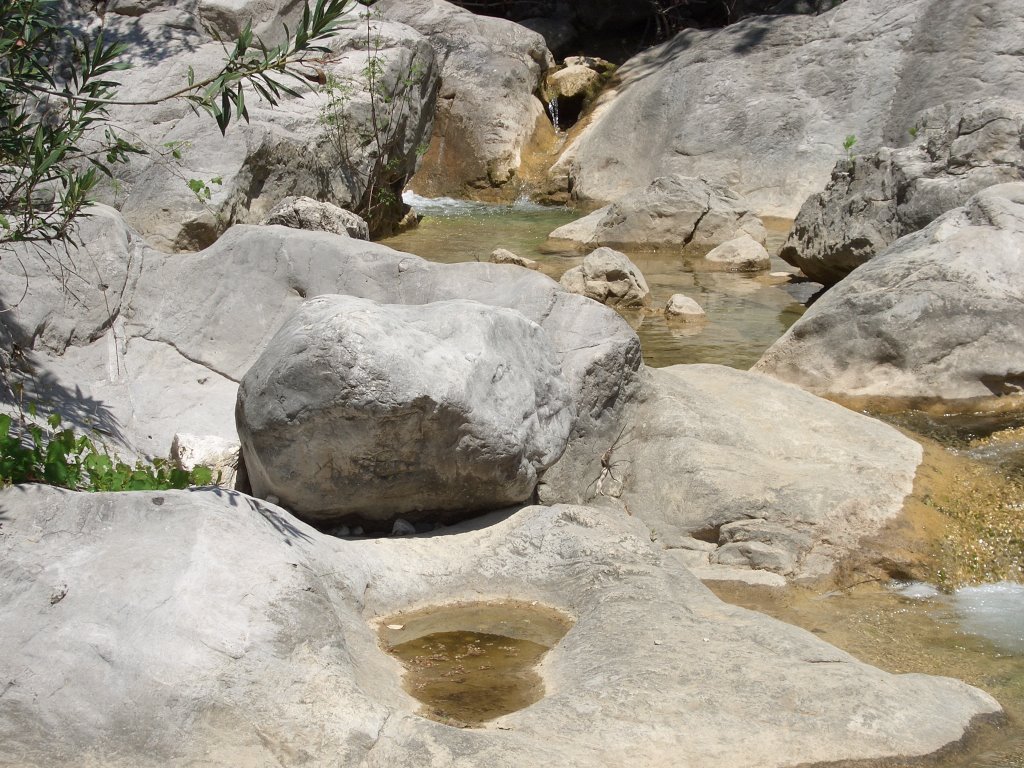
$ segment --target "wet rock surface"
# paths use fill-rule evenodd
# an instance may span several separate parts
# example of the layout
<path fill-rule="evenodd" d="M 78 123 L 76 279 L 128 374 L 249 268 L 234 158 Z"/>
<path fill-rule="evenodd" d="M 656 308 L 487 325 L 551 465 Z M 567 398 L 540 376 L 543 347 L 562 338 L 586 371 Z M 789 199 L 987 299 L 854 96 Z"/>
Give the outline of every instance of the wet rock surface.
<path fill-rule="evenodd" d="M 448 536 L 343 542 L 319 533 L 278 508 L 239 494 L 209 491 L 80 495 L 37 486 L 0 491 L 6 515 L 0 549 L 0 619 L 14 630 L 0 634 L 0 649 L 11 671 L 0 715 L 4 765 L 60 767 L 89 763 L 139 766 L 280 764 L 396 766 L 451 765 L 673 765 L 682 751 L 705 766 L 744 768 L 924 755 L 960 738 L 974 718 L 1000 711 L 992 697 L 949 678 L 888 674 L 863 664 L 805 631 L 719 601 L 682 566 L 652 545 L 646 528 L 626 514 L 579 507 L 530 507 L 478 530 L 452 530 Z M 577 623 L 543 662 L 548 695 L 482 730 L 452 728 L 418 716 L 419 704 L 402 689 L 397 662 L 385 655 L 368 620 L 437 601 L 439 595 L 455 603 L 489 596 L 539 602 L 568 612 Z M 51 601 L 57 583 L 65 594 Z"/>

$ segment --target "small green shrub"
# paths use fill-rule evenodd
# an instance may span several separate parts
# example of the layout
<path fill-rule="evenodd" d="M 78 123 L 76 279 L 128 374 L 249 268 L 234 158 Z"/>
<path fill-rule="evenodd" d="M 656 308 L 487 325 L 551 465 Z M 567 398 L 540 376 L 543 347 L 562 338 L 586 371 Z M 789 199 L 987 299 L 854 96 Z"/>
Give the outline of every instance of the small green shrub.
<path fill-rule="evenodd" d="M 857 143 L 857 139 L 855 135 L 848 135 L 845 139 L 843 143 L 843 147 L 847 154 L 847 158 L 852 158 L 853 150 L 854 145 Z"/>
<path fill-rule="evenodd" d="M 35 421 L 36 409 L 34 405 L 28 405 L 29 418 L 0 414 L 0 483 L 4 486 L 25 483 L 41 483 L 74 490 L 103 491 L 158 490 L 182 489 L 194 485 L 210 485 L 214 480 L 210 467 L 198 466 L 190 471 L 180 469 L 164 459 L 156 459 L 151 463 L 137 462 L 132 466 L 98 446 L 88 436 L 77 434 L 72 428 L 63 427 L 59 414 L 50 414 L 45 421 L 46 428 Z"/>

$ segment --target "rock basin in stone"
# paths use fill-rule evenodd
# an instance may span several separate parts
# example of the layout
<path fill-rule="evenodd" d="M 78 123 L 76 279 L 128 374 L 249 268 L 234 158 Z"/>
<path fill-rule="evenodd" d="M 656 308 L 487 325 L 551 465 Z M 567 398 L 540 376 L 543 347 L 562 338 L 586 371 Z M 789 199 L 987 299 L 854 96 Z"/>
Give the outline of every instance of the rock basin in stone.
<path fill-rule="evenodd" d="M 406 690 L 423 703 L 423 716 L 452 725 L 474 726 L 523 708 L 541 699 L 546 691 L 538 667 L 544 656 L 570 629 L 572 621 L 560 611 L 537 604 L 509 601 L 433 606 L 391 616 L 380 621 L 379 632 L 384 649 L 400 660 L 406 668 L 404 680 Z"/>

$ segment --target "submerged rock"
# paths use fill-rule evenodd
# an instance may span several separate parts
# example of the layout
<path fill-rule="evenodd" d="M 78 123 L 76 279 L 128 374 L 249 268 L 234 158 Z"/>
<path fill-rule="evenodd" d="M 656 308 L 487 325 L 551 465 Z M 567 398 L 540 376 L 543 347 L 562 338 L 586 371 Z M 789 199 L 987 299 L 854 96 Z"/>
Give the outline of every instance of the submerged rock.
<path fill-rule="evenodd" d="M 657 179 L 645 188 L 625 195 L 614 203 L 550 232 L 549 239 L 571 241 L 583 248 L 606 246 L 621 248 L 648 249 L 700 247 L 709 248 L 730 240 L 744 232 L 759 243 L 765 242 L 767 234 L 763 224 L 739 195 L 721 184 L 704 178 L 691 178 L 680 176 L 666 176 Z"/>
<path fill-rule="evenodd" d="M 281 504 L 307 520 L 356 516 L 365 520 L 387 520 L 423 512 L 449 519 L 528 500 L 540 474 L 563 454 L 575 416 L 569 390 L 544 330 L 517 312 L 468 301 L 447 301 L 418 306 L 385 305 L 347 296 L 321 296 L 304 303 L 278 331 L 240 384 L 236 415 L 249 480 L 256 497 L 276 496 Z"/>
<path fill-rule="evenodd" d="M 480 530 L 449 530 L 446 536 L 351 541 L 323 535 L 275 506 L 227 491 L 79 494 L 31 486 L 0 491 L 5 516 L 0 558 L 0 651 L 8 671 L 0 717 L 1 761 L 24 768 L 62 768 L 94 764 L 157 768 L 198 765 L 373 766 L 570 766 L 676 765 L 680 755 L 706 768 L 757 768 L 923 756 L 960 739 L 975 718 L 1001 711 L 991 696 L 954 680 L 916 674 L 892 675 L 866 665 L 807 632 L 718 600 L 674 558 L 651 545 L 646 528 L 626 515 L 579 507 L 530 507 Z M 478 730 L 453 728 L 420 716 L 420 704 L 403 690 L 398 664 L 384 652 L 368 619 L 385 618 L 409 607 L 480 600 L 482 596 L 540 602 L 568 613 L 576 624 L 544 661 L 545 697 Z"/>
<path fill-rule="evenodd" d="M 901 237 L 920 229 L 950 209 L 965 204 L 972 195 L 995 184 L 1024 179 L 1024 103 L 998 99 L 974 103 L 952 110 L 941 108 L 928 111 L 914 120 L 915 144 L 901 149 L 883 148 L 872 154 L 838 162 L 826 190 L 810 197 L 801 208 L 791 232 L 778 255 L 814 280 L 832 285 Z"/>
<path fill-rule="evenodd" d="M 1024 295 L 1024 182 L 991 187 L 972 198 L 966 206 L 948 212 L 921 231 L 901 238 L 825 293 L 760 359 L 754 368 L 819 393 L 903 397 L 929 397 L 954 399 L 1024 392 L 1024 327 L 1020 310 Z"/>
<path fill-rule="evenodd" d="M 678 320 L 684 322 L 698 322 L 706 320 L 706 314 L 704 310 L 695 300 L 682 294 L 673 294 L 665 307 L 665 314 L 667 319 L 672 320 Z"/>
<path fill-rule="evenodd" d="M 595 250 L 585 257 L 582 264 L 565 272 L 560 281 L 561 285 L 571 292 L 620 309 L 641 309 L 649 305 L 650 290 L 640 270 L 625 254 L 603 246 Z"/>
<path fill-rule="evenodd" d="M 738 237 L 730 240 L 716 247 L 706 254 L 705 259 L 712 264 L 732 272 L 753 272 L 767 270 L 770 266 L 770 256 L 762 243 L 758 242 L 745 233 Z"/>

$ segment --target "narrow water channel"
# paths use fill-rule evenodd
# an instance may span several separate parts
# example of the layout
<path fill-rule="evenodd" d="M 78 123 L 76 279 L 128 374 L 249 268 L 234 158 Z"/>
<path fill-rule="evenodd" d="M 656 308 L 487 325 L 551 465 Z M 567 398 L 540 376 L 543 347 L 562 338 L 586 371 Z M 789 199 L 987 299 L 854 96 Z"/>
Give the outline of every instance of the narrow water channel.
<path fill-rule="evenodd" d="M 916 499 L 953 519 L 951 529 L 978 532 L 953 544 L 937 542 L 950 563 L 946 590 L 973 583 L 985 586 L 943 593 L 926 584 L 868 584 L 825 594 L 795 587 L 775 591 L 735 584 L 712 585 L 719 597 L 803 627 L 868 662 L 892 672 L 916 672 L 957 677 L 994 694 L 1008 712 L 1005 725 L 982 728 L 965 746 L 930 764 L 947 768 L 1024 768 L 1024 587 L 1020 586 L 1024 557 L 1024 408 L 947 411 L 941 404 L 926 408 L 873 403 L 846 403 L 850 407 L 882 418 L 955 458 L 956 472 L 969 477 L 949 477 L 950 497 Z M 640 336 L 646 364 L 657 367 L 681 363 L 716 363 L 746 369 L 803 313 L 807 287 L 767 273 L 749 275 L 703 272 L 697 264 L 670 253 L 629 253 L 653 289 L 653 307 L 661 307 L 674 292 L 694 298 L 707 312 L 707 322 L 696 328 L 672 328 L 659 315 L 626 316 Z M 383 241 L 389 246 L 439 262 L 486 261 L 493 250 L 502 247 L 540 262 L 542 271 L 557 280 L 568 269 L 580 263 L 581 255 L 547 253 L 542 248 L 549 232 L 577 217 L 574 212 L 525 204 L 494 206 L 458 201 L 415 198 L 410 201 L 424 217 L 418 228 Z M 787 222 L 769 222 L 772 273 L 793 271 L 775 256 L 785 236 Z M 933 464 L 934 474 L 953 474 L 953 470 Z M 985 561 L 1001 558 L 998 570 Z M 1013 581 L 1000 584 L 985 583 L 1008 578 Z"/>

